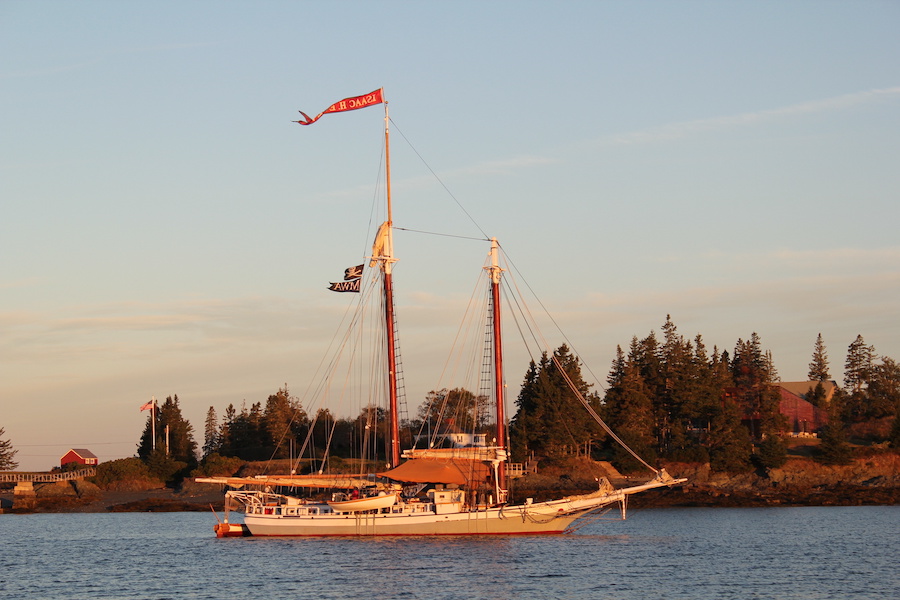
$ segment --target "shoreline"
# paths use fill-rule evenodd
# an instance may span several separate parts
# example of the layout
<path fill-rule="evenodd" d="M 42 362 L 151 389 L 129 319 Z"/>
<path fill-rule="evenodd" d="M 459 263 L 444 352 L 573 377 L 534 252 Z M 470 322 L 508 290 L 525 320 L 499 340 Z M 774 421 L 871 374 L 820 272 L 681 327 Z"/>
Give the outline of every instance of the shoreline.
<path fill-rule="evenodd" d="M 806 457 L 791 457 L 782 467 L 734 474 L 711 472 L 708 463 L 666 463 L 664 468 L 675 477 L 685 477 L 689 482 L 672 488 L 661 488 L 628 497 L 628 506 L 636 508 L 691 507 L 764 507 L 900 505 L 900 454 L 883 453 L 858 458 L 845 465 L 821 465 Z M 224 511 L 224 491 L 219 485 L 197 484 L 188 480 L 181 489 L 156 487 L 151 489 L 126 491 L 102 490 L 93 485 L 44 484 L 34 497 L 33 507 L 15 507 L 13 489 L 0 490 L 0 513 L 78 513 Z M 549 468 L 540 474 L 534 473 L 511 483 L 511 504 L 518 504 L 529 498 L 539 501 L 593 492 L 600 477 L 605 477 L 618 487 L 634 484 L 637 479 L 621 476 L 610 464 L 581 458 L 570 461 L 562 468 Z M 566 473 L 578 472 L 582 476 L 574 479 Z"/>
<path fill-rule="evenodd" d="M 844 506 L 887 506 L 900 504 L 900 486 L 886 487 L 863 486 L 854 484 L 822 486 L 804 490 L 788 490 L 766 493 L 743 490 L 728 490 L 707 485 L 690 483 L 675 488 L 654 490 L 628 497 L 628 507 L 634 509 L 669 508 L 734 508 Z M 138 492 L 105 492 L 90 498 L 64 497 L 48 497 L 38 498 L 34 509 L 12 508 L 13 493 L 0 493 L 0 513 L 11 514 L 72 513 L 90 514 L 133 512 L 213 512 L 220 513 L 224 511 L 224 494 L 220 491 L 181 493 L 171 489 L 158 489 Z M 589 489 L 554 490 L 567 495 L 582 494 Z M 540 498 L 548 490 L 532 490 L 533 497 Z"/>
<path fill-rule="evenodd" d="M 13 514 L 58 513 L 106 513 L 129 512 L 183 512 L 224 511 L 224 495 L 221 491 L 181 493 L 169 488 L 162 488 L 150 490 L 129 492 L 115 491 L 102 491 L 89 497 L 65 496 L 36 497 L 34 509 L 13 508 L 14 495 L 12 491 L 0 493 L 0 513 Z"/>

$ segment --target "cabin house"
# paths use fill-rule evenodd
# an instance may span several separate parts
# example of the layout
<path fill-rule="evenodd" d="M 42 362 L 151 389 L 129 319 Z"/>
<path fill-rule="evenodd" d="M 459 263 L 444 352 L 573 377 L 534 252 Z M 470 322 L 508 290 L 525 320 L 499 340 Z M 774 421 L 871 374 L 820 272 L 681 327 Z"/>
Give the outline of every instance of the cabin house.
<path fill-rule="evenodd" d="M 72 463 L 76 463 L 87 466 L 94 466 L 98 465 L 99 461 L 98 457 L 93 453 L 86 449 L 70 449 L 67 453 L 62 456 L 60 460 L 60 466 L 63 467 L 67 464 Z"/>
<path fill-rule="evenodd" d="M 434 442 L 434 446 L 440 448 L 455 448 L 486 447 L 486 433 L 470 433 L 457 431 L 453 430 L 433 436 Z M 429 435 L 417 435 L 416 439 L 417 445 L 419 442 L 429 440 Z"/>
<path fill-rule="evenodd" d="M 824 393 L 817 406 L 810 402 L 809 398 L 820 382 L 816 381 L 803 381 L 801 382 L 775 382 L 774 384 L 780 396 L 779 405 L 779 412 L 786 418 L 787 424 L 784 433 L 794 435 L 813 435 L 828 422 L 827 408 L 837 388 L 836 381 L 827 381 L 821 382 Z M 759 431 L 760 423 L 760 417 L 758 413 L 751 414 L 745 411 L 741 418 L 742 423 L 754 434 Z M 726 388 L 723 393 L 723 401 L 738 402 L 738 388 Z"/>
<path fill-rule="evenodd" d="M 820 382 L 824 392 L 823 402 L 824 406 L 830 403 L 838 387 L 836 381 L 801 381 L 799 382 L 777 382 L 776 385 L 805 400 L 811 400 L 808 396 L 812 393 Z"/>
<path fill-rule="evenodd" d="M 787 433 L 794 435 L 814 434 L 828 422 L 827 410 L 823 407 L 814 405 L 806 399 L 810 392 L 819 383 L 814 381 L 804 382 L 778 382 L 777 386 L 781 397 L 779 407 L 781 414 L 787 418 Z M 832 381 L 822 382 L 825 393 L 823 403 L 827 405 L 830 401 L 837 387 L 836 383 Z"/>

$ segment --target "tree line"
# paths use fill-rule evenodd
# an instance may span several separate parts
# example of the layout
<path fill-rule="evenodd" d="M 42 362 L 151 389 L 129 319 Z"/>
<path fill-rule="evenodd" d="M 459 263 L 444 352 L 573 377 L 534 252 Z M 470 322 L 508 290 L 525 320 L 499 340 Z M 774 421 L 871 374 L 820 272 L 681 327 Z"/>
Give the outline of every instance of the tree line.
<path fill-rule="evenodd" d="M 515 402 L 516 410 L 508 429 L 513 461 L 580 454 L 611 461 L 624 471 L 637 467 L 638 461 L 611 438 L 576 400 L 575 389 L 589 408 L 602 417 L 625 444 L 646 460 L 708 462 L 714 470 L 737 471 L 755 466 L 773 466 L 784 460 L 785 450 L 780 434 L 787 427 L 779 409 L 778 374 L 770 351 L 764 349 L 757 333 L 738 340 L 732 351 L 706 348 L 701 335 L 686 339 L 668 316 L 659 335 L 653 330 L 643 338 L 633 337 L 626 352 L 618 345 L 602 394 L 584 381 L 579 360 L 565 344 L 529 364 Z M 338 418 L 321 408 L 312 419 L 284 385 L 263 402 L 226 407 L 220 423 L 214 406 L 207 411 L 202 447 L 198 449 L 192 425 L 182 416 L 178 395 L 168 397 L 148 419 L 138 445 L 138 457 L 163 479 L 188 472 L 209 457 L 233 457 L 244 460 L 264 460 L 296 456 L 302 447 L 313 460 L 330 457 L 385 460 L 389 425 L 384 408 L 366 407 L 355 417 Z M 820 333 L 815 342 L 807 376 L 812 384 L 805 397 L 828 414 L 828 424 L 820 431 L 822 460 L 833 462 L 848 460 L 847 427 L 860 423 L 893 420 L 892 429 L 880 439 L 900 449 L 900 364 L 888 356 L 879 356 L 860 334 L 848 347 L 842 383 L 827 402 L 824 383 L 831 380 L 828 353 Z M 430 391 L 412 418 L 402 422 L 402 447 L 411 447 L 418 433 L 433 434 L 451 430 L 486 432 L 490 424 L 486 398 L 460 388 Z M 15 448 L 0 436 L 0 469 L 15 469 Z"/>
<path fill-rule="evenodd" d="M 787 454 L 781 435 L 787 427 L 780 410 L 779 377 L 770 351 L 763 350 L 759 336 L 753 332 L 747 341 L 739 339 L 731 353 L 714 348 L 708 351 L 700 334 L 690 340 L 680 335 L 668 316 L 659 336 L 653 331 L 642 339 L 632 338 L 627 355 L 619 345 L 609 373 L 605 395 L 589 391 L 581 377 L 579 365 L 565 345 L 556 350 L 551 361 L 545 354 L 539 364 L 531 364 L 517 400 L 518 410 L 510 428 L 514 459 L 570 453 L 574 449 L 584 448 L 596 457 L 609 459 L 626 471 L 638 466 L 637 460 L 593 422 L 573 411 L 558 398 L 564 392 L 552 361 L 563 365 L 582 392 L 627 446 L 647 460 L 708 462 L 714 470 L 741 471 L 756 466 L 779 466 Z M 824 382 L 831 380 L 827 352 L 820 333 L 815 343 L 807 377 L 813 383 L 805 396 L 828 414 L 828 424 L 822 429 L 821 460 L 840 463 L 850 458 L 845 425 L 893 417 L 893 427 L 888 437 L 895 448 L 900 446 L 900 367 L 891 357 L 879 357 L 860 335 L 848 347 L 843 388 L 838 387 L 827 403 Z"/>
<path fill-rule="evenodd" d="M 786 449 L 780 435 L 787 425 L 780 411 L 779 376 L 770 350 L 765 350 L 757 333 L 738 340 L 732 350 L 707 349 L 700 334 L 689 340 L 680 334 L 669 316 L 658 334 L 653 330 L 643 338 L 633 337 L 626 353 L 619 345 L 602 394 L 585 382 L 579 360 L 566 345 L 529 364 L 515 402 L 516 410 L 508 428 L 513 461 L 581 454 L 611 461 L 625 471 L 638 467 L 636 458 L 611 438 L 575 399 L 574 388 L 590 408 L 606 421 L 625 444 L 646 460 L 709 462 L 715 470 L 738 471 L 757 466 L 773 466 L 785 461 Z M 311 420 L 297 399 L 291 397 L 286 386 L 261 403 L 238 409 L 229 404 L 220 424 L 213 406 L 207 415 L 203 453 L 257 460 L 288 457 L 291 448 L 284 440 L 296 439 L 294 448 L 311 448 L 313 456 L 349 457 L 364 454 L 373 461 L 386 456 L 387 416 L 383 409 L 366 408 L 356 417 L 336 418 L 324 408 Z M 897 416 L 900 399 L 900 366 L 891 357 L 879 357 L 860 335 L 848 347 L 843 388 L 838 387 L 827 403 L 824 383 L 832 380 L 827 352 L 820 334 L 814 345 L 807 378 L 813 383 L 805 397 L 828 414 L 829 422 L 822 432 L 822 459 L 839 462 L 848 458 L 846 424 L 894 417 L 893 445 L 900 446 Z M 454 429 L 483 432 L 490 428 L 486 398 L 463 389 L 431 391 L 419 407 L 415 418 L 402 423 L 403 446 L 408 448 L 417 433 Z"/>

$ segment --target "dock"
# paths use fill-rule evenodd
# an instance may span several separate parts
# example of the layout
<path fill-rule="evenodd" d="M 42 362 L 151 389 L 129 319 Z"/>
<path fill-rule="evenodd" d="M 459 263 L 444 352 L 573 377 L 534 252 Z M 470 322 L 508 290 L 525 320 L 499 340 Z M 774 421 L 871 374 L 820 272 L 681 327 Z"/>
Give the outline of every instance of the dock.
<path fill-rule="evenodd" d="M 36 501 L 34 483 L 51 483 L 65 481 L 81 480 L 87 477 L 96 475 L 96 468 L 91 467 L 73 471 L 61 472 L 0 472 L 0 483 L 16 483 L 13 491 L 14 497 L 13 509 L 34 509 Z"/>

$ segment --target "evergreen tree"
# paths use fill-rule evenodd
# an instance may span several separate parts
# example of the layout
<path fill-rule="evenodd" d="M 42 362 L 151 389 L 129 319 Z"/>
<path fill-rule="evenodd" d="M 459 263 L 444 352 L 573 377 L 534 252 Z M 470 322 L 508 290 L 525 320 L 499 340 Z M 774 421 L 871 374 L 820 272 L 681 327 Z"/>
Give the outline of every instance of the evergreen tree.
<path fill-rule="evenodd" d="M 529 452 L 536 448 L 538 444 L 544 429 L 544 408 L 537 391 L 537 383 L 539 371 L 537 364 L 531 359 L 516 401 L 517 410 L 510 423 L 510 443 L 513 460 L 523 462 L 527 459 Z M 546 352 L 542 357 L 542 366 L 546 361 Z"/>
<path fill-rule="evenodd" d="M 579 362 L 566 345 L 561 345 L 551 357 L 544 353 L 539 364 L 531 363 L 517 401 L 518 410 L 511 423 L 510 434 L 513 444 L 513 451 L 519 459 L 531 452 L 546 456 L 565 454 L 575 449 L 589 446 L 592 441 L 602 439 L 604 435 L 601 428 L 584 409 L 567 382 L 566 377 L 595 411 L 600 411 L 600 401 L 598 396 L 590 391 L 590 386 L 583 379 Z"/>
<path fill-rule="evenodd" d="M 178 396 L 174 395 L 166 398 L 164 403 L 156 407 L 148 417 L 138 450 L 138 456 L 148 462 L 151 458 L 153 447 L 162 452 L 164 456 L 172 460 L 179 461 L 195 467 L 197 460 L 196 453 L 197 447 L 193 437 L 193 426 L 182 417 Z M 152 432 L 151 419 L 155 416 L 156 421 L 155 426 L 156 439 L 152 441 L 151 430 Z M 168 436 L 165 430 L 168 426 Z"/>
<path fill-rule="evenodd" d="M 626 366 L 626 361 L 624 353 L 620 345 L 617 345 L 616 350 L 616 355 L 612 363 L 609 375 L 607 377 L 607 384 L 609 388 L 614 387 L 620 383 L 624 377 Z"/>
<path fill-rule="evenodd" d="M 234 446 L 233 444 L 232 427 L 237 416 L 236 408 L 230 403 L 226 409 L 223 417 L 223 421 L 219 428 L 218 439 L 218 453 L 223 456 L 234 456 L 233 450 Z"/>
<path fill-rule="evenodd" d="M 862 336 L 858 335 L 848 348 L 848 352 L 845 364 L 844 386 L 848 396 L 844 399 L 841 417 L 851 422 L 860 422 L 869 418 L 870 412 L 869 384 L 873 377 L 875 356 L 874 347 L 866 344 Z"/>
<path fill-rule="evenodd" d="M 220 447 L 219 430 L 217 416 L 214 406 L 209 406 L 205 423 L 203 453 L 204 458 L 218 451 Z"/>
<path fill-rule="evenodd" d="M 766 371 L 768 375 L 769 382 L 776 382 L 781 381 L 781 379 L 774 362 L 773 356 L 771 350 L 766 350 L 765 355 L 765 359 Z"/>
<path fill-rule="evenodd" d="M 760 443 L 757 454 L 754 455 L 754 462 L 760 467 L 765 469 L 778 468 L 784 465 L 787 460 L 787 448 L 781 436 L 777 435 L 769 435 Z"/>
<path fill-rule="evenodd" d="M 810 387 L 807 392 L 805 399 L 817 407 L 825 407 L 827 394 L 822 381 L 821 380 L 816 383 L 815 387 Z"/>
<path fill-rule="evenodd" d="M 621 381 L 615 388 L 608 389 L 606 397 L 610 425 L 624 443 L 645 460 L 652 461 L 656 456 L 654 448 L 656 423 L 651 395 L 636 365 L 629 365 Z M 622 446 L 611 440 L 613 460 L 619 469 L 627 472 L 642 469 L 642 465 Z"/>
<path fill-rule="evenodd" d="M 729 472 L 743 472 L 750 469 L 750 458 L 752 450 L 752 445 L 747 430 L 741 423 L 739 408 L 733 402 L 726 402 L 719 412 L 713 419 L 709 439 L 710 466 L 713 470 Z"/>
<path fill-rule="evenodd" d="M 315 418 L 309 425 L 312 430 L 310 437 L 310 445 L 316 449 L 315 455 L 324 455 L 327 449 L 329 457 L 358 458 L 361 453 L 352 451 L 360 447 L 354 443 L 355 437 L 354 426 L 356 421 L 352 419 L 337 419 L 327 408 L 320 408 L 317 412 Z"/>
<path fill-rule="evenodd" d="M 868 402 L 867 417 L 876 419 L 897 414 L 900 403 L 900 364 L 888 357 L 882 357 L 881 362 L 873 368 L 872 375 L 867 388 Z"/>
<path fill-rule="evenodd" d="M 190 465 L 197 465 L 197 446 L 193 436 L 193 427 L 187 420 L 183 418 L 177 394 L 167 398 L 159 411 L 162 428 L 168 426 L 169 430 L 168 436 L 169 454 L 173 459 L 184 462 Z"/>
<path fill-rule="evenodd" d="M 668 455 L 684 450 L 687 440 L 687 421 L 685 413 L 685 404 L 689 405 L 696 394 L 699 381 L 697 366 L 693 360 L 694 349 L 679 333 L 669 314 L 666 320 L 662 328 L 664 339 L 659 353 L 660 386 L 656 391 L 656 406 L 658 433 L 658 445 L 661 453 Z"/>
<path fill-rule="evenodd" d="M 892 448 L 896 450 L 900 450 L 900 410 L 898 410 L 895 415 L 892 426 L 888 436 L 888 440 Z"/>
<path fill-rule="evenodd" d="M 850 462 L 852 455 L 851 449 L 843 429 L 843 424 L 841 420 L 842 406 L 842 394 L 837 394 L 832 398 L 828 422 L 819 432 L 820 444 L 818 448 L 818 453 L 815 459 L 821 463 L 835 465 L 846 464 Z"/>
<path fill-rule="evenodd" d="M 231 421 L 226 421 L 228 425 L 228 445 L 223 447 L 221 453 L 226 456 L 234 456 L 248 460 L 264 460 L 271 457 L 271 446 L 267 446 L 268 435 L 263 427 L 263 423 L 261 403 L 257 402 L 248 410 L 244 402 L 240 412 L 236 414 Z"/>
<path fill-rule="evenodd" d="M 827 353 L 821 332 L 819 333 L 815 343 L 811 361 L 809 364 L 808 379 L 811 381 L 816 381 L 823 382 L 831 379 L 829 372 L 829 365 Z"/>
<path fill-rule="evenodd" d="M 0 471 L 10 471 L 16 469 L 18 466 L 18 462 L 14 460 L 14 458 L 18 451 L 14 449 L 10 440 L 6 440 L 1 437 L 5 434 L 4 428 L 0 427 Z"/>
<path fill-rule="evenodd" d="M 262 440 L 270 456 L 278 458 L 288 457 L 290 452 L 290 444 L 288 440 L 295 437 L 307 420 L 306 414 L 298 401 L 290 396 L 287 385 L 268 397 L 264 411 L 260 418 L 260 431 Z"/>
<path fill-rule="evenodd" d="M 778 434 L 784 427 L 784 419 L 779 410 L 780 394 L 772 383 L 777 375 L 774 371 L 771 353 L 762 351 L 760 337 L 754 331 L 749 341 L 738 340 L 731 363 L 733 380 L 737 391 L 738 408 L 750 426 L 751 437 L 762 440 L 765 436 Z"/>
<path fill-rule="evenodd" d="M 862 336 L 858 335 L 856 339 L 850 344 L 845 364 L 845 370 L 844 385 L 847 390 L 853 392 L 862 391 L 871 377 L 875 355 L 874 347 L 866 344 Z"/>
<path fill-rule="evenodd" d="M 701 444 L 707 441 L 713 419 L 720 413 L 723 389 L 733 386 L 726 362 L 722 360 L 714 348 L 712 359 L 708 359 L 701 335 L 696 335 L 693 361 L 693 381 L 683 405 L 684 416 L 693 434 L 684 448 L 671 457 L 678 460 L 707 462 L 708 456 Z"/>

